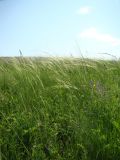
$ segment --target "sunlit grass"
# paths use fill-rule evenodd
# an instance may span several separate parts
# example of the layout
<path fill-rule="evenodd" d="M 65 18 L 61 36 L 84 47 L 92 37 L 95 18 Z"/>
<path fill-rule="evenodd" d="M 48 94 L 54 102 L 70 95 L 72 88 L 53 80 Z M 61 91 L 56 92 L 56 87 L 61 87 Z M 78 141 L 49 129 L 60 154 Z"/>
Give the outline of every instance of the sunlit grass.
<path fill-rule="evenodd" d="M 0 59 L 0 145 L 0 153 L 1 159 L 14 160 L 30 159 L 35 160 L 93 160 L 119 160 L 120 156 L 120 87 L 120 61 L 111 61 L 80 59 L 76 59 L 72 58 L 68 59 L 56 58 L 47 59 L 17 58 L 12 58 L 10 59 Z"/>

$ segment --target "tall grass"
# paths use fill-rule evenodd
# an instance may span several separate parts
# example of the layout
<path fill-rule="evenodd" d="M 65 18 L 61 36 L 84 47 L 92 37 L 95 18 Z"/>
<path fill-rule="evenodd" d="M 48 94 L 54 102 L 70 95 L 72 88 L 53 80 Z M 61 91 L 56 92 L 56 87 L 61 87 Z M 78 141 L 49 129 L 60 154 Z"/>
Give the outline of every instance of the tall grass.
<path fill-rule="evenodd" d="M 1 160 L 114 160 L 120 160 L 120 61 L 102 61 L 83 59 L 40 59 L 12 58 L 10 59 L 0 59 L 0 154 Z"/>

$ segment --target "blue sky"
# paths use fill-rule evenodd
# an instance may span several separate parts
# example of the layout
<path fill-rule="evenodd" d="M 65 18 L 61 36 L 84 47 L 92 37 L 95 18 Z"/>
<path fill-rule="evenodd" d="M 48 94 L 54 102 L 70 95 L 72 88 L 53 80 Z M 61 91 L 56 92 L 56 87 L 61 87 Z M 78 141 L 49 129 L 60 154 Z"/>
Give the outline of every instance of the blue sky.
<path fill-rule="evenodd" d="M 68 56 L 72 55 L 75 57 L 80 57 L 82 53 L 83 57 L 107 57 L 103 53 L 108 53 L 120 57 L 120 19 L 119 21 L 120 13 L 120 0 L 56 0 L 2 0 L 0 3 L 0 56 L 19 56 L 19 48 L 22 51 L 24 56 Z"/>

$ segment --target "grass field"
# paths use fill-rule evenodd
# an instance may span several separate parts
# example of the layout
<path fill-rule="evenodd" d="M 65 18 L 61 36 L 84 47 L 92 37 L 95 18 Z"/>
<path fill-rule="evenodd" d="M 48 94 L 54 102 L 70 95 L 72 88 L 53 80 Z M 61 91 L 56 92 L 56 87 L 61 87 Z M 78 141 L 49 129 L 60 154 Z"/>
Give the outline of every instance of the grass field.
<path fill-rule="evenodd" d="M 82 59 L 59 59 L 15 58 L 4 58 L 0 60 L 0 160 L 120 160 L 120 61 L 110 61 Z"/>

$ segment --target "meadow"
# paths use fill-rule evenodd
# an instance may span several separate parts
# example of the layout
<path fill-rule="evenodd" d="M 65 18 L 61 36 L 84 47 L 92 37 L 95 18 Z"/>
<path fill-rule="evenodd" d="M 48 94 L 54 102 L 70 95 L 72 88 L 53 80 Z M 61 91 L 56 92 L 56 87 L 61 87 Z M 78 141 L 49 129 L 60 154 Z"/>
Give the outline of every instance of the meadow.
<path fill-rule="evenodd" d="M 120 60 L 95 60 L 71 58 L 66 59 L 58 58 L 24 58 L 0 58 L 0 160 L 120 160 Z"/>

